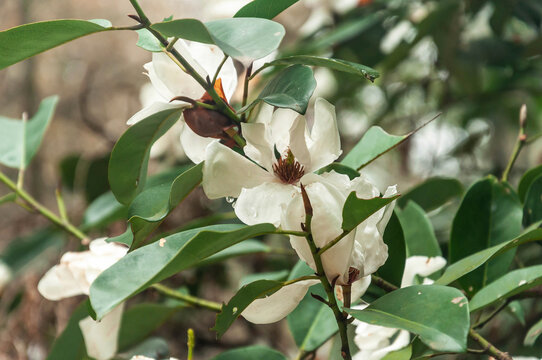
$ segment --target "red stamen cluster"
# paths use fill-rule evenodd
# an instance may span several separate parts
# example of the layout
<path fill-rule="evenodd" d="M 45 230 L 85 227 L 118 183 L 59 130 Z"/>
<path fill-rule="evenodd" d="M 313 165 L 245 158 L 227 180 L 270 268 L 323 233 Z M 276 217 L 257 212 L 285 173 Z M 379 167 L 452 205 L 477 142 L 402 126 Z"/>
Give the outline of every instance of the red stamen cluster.
<path fill-rule="evenodd" d="M 277 159 L 277 163 L 273 164 L 273 170 L 276 176 L 284 183 L 289 184 L 293 184 L 299 181 L 305 172 L 305 168 L 297 161 L 293 157 L 290 151 L 287 157 Z"/>

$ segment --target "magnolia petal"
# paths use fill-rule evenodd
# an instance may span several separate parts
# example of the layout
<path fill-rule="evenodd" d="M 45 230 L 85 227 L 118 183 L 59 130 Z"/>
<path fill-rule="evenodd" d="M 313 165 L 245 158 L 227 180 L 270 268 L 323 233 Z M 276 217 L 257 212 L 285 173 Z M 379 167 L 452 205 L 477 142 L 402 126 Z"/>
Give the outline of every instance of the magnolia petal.
<path fill-rule="evenodd" d="M 434 257 L 420 256 L 412 256 L 408 258 L 407 257 L 406 261 L 401 284 L 401 287 L 405 287 L 413 285 L 416 275 L 419 275 L 423 277 L 426 277 L 432 274 L 441 269 L 446 265 L 446 261 L 443 257 L 439 256 Z"/>
<path fill-rule="evenodd" d="M 311 131 L 309 150 L 311 158 L 311 168 L 308 170 L 311 172 L 315 171 L 331 163 L 341 155 L 342 151 L 334 106 L 322 98 L 318 98 L 315 103 L 314 118 L 314 124 Z"/>
<path fill-rule="evenodd" d="M 39 282 L 37 288 L 41 295 L 48 300 L 55 301 L 72 296 L 84 294 L 84 290 L 80 287 L 80 281 L 75 278 L 72 272 L 66 264 L 60 264 L 52 267 L 42 278 Z"/>
<path fill-rule="evenodd" d="M 373 351 L 372 355 L 368 359 L 374 360 L 378 360 L 384 358 L 388 353 L 399 350 L 409 345 L 410 341 L 410 335 L 408 331 L 404 330 L 400 330 L 396 338 L 390 345 Z"/>
<path fill-rule="evenodd" d="M 311 157 L 307 146 L 305 134 L 307 127 L 306 123 L 306 119 L 302 116 L 298 116 L 294 121 L 290 129 L 289 134 L 289 148 L 292 152 L 298 162 L 305 167 L 305 171 L 311 168 Z"/>
<path fill-rule="evenodd" d="M 381 218 L 377 225 L 378 230 L 382 235 L 384 232 L 385 228 L 387 225 L 390 219 L 394 209 L 396 201 L 394 201 L 386 206 Z M 397 194 L 398 193 L 397 189 L 397 185 L 393 185 L 395 186 L 389 186 L 384 194 L 384 197 L 388 198 L 393 196 Z"/>
<path fill-rule="evenodd" d="M 191 128 L 184 123 L 180 132 L 180 140 L 181 146 L 184 152 L 189 159 L 196 164 L 198 164 L 205 160 L 206 150 L 210 143 L 211 143 L 217 139 L 212 138 L 208 138 L 200 136 L 193 132 Z"/>
<path fill-rule="evenodd" d="M 275 160 L 273 145 L 268 137 L 267 128 L 263 123 L 241 123 L 242 132 L 247 144 L 243 149 L 247 156 L 262 166 L 270 172 L 274 172 L 272 167 Z"/>
<path fill-rule="evenodd" d="M 355 231 L 356 251 L 360 251 L 363 256 L 362 257 L 364 261 L 360 270 L 363 270 L 361 275 L 366 276 L 375 272 L 384 264 L 388 257 L 388 246 L 383 242 L 383 237 L 376 227 L 369 224 L 363 224 L 363 223 L 357 227 Z"/>
<path fill-rule="evenodd" d="M 206 155 L 203 170 L 203 177 L 202 186 L 208 198 L 213 199 L 228 196 L 235 197 L 239 196 L 243 188 L 251 188 L 266 182 L 273 182 L 275 177 L 246 158 L 227 147 L 223 145 L 218 141 L 214 141 L 206 148 Z"/>
<path fill-rule="evenodd" d="M 320 282 L 315 279 L 313 280 L 303 280 L 283 287 L 271 295 L 261 299 L 254 300 L 241 314 L 246 320 L 256 324 L 266 324 L 276 322 L 282 319 L 295 309 L 306 293 L 308 288 Z"/>
<path fill-rule="evenodd" d="M 256 117 L 255 118 L 254 123 L 260 123 L 266 125 L 270 125 L 270 124 L 272 120 L 274 111 L 274 107 L 264 102 L 260 102 L 259 109 Z"/>
<path fill-rule="evenodd" d="M 161 111 L 170 109 L 187 107 L 186 103 L 176 101 L 172 103 L 159 102 L 155 102 L 139 111 L 130 118 L 127 122 L 128 125 L 133 125 L 138 122 L 152 115 Z M 180 113 L 179 116 L 180 118 Z"/>
<path fill-rule="evenodd" d="M 153 88 L 160 98 L 160 101 L 164 102 L 168 102 L 177 95 L 168 88 L 157 74 L 153 65 L 153 61 L 150 62 L 143 65 L 143 66 L 150 81 Z M 143 106 L 146 107 L 147 105 L 142 101 Z M 144 100 L 141 97 L 141 92 L 140 95 L 140 100 Z M 157 100 L 151 101 L 153 102 Z"/>
<path fill-rule="evenodd" d="M 274 111 L 272 118 L 269 124 L 270 129 L 271 133 L 271 140 L 275 145 L 278 152 L 282 155 L 284 155 L 288 149 L 290 144 L 290 130 L 294 124 L 294 122 L 299 115 L 298 113 L 294 111 L 289 109 L 279 108 Z"/>
<path fill-rule="evenodd" d="M 351 288 L 351 298 L 352 302 L 356 301 L 362 297 L 364 295 L 371 283 L 371 276 L 366 276 L 352 283 Z"/>
<path fill-rule="evenodd" d="M 87 317 L 79 322 L 79 326 L 82 332 L 87 352 L 89 356 L 98 360 L 106 360 L 111 358 L 115 355 L 117 348 L 118 337 L 124 306 L 124 302 L 112 310 L 111 312 L 104 316 L 102 320 L 98 322 L 89 317 Z"/>

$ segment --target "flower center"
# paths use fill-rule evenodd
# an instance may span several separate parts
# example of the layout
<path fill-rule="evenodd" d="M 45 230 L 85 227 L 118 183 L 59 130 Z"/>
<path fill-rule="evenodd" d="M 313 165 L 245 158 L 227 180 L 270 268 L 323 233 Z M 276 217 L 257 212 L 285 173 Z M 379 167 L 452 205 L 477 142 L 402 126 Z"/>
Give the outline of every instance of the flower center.
<path fill-rule="evenodd" d="M 297 161 L 289 148 L 285 157 L 281 157 L 277 159 L 277 161 L 273 166 L 273 170 L 275 175 L 284 183 L 289 184 L 293 184 L 297 182 L 303 176 L 305 172 L 305 168 Z"/>

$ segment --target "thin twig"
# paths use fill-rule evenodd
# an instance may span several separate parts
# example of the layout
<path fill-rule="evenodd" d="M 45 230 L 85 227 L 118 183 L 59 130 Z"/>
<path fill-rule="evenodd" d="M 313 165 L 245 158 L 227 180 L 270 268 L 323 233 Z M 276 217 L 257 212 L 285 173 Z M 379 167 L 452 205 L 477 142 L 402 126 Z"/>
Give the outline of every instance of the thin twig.
<path fill-rule="evenodd" d="M 151 287 L 158 291 L 160 293 L 168 297 L 180 300 L 195 307 L 207 309 L 219 313 L 222 309 L 222 305 L 216 302 L 204 299 L 199 298 L 188 294 L 183 293 L 174 289 L 168 287 L 162 284 L 153 284 Z"/>
<path fill-rule="evenodd" d="M 483 348 L 484 352 L 499 360 L 513 360 L 512 357 L 498 349 L 493 345 L 474 330 L 470 328 L 469 333 L 469 337 L 479 344 Z"/>
<path fill-rule="evenodd" d="M 527 140 L 527 136 L 525 133 L 525 129 L 527 113 L 527 109 L 525 104 L 523 104 L 520 110 L 519 119 L 519 129 L 518 136 L 507 165 L 502 175 L 501 180 L 503 182 L 507 181 L 510 172 L 514 164 Z"/>
<path fill-rule="evenodd" d="M 219 65 L 213 77 L 212 83 L 214 87 L 214 83 L 215 84 L 219 74 L 223 66 L 229 57 L 228 55 L 224 55 L 224 57 L 220 64 Z"/>
<path fill-rule="evenodd" d="M 251 75 L 253 67 L 253 63 L 252 63 L 247 67 L 244 82 L 243 96 L 242 103 L 242 107 L 245 107 L 247 103 L 248 99 L 249 87 L 249 82 L 251 78 Z M 244 122 L 246 121 L 246 112 L 244 112 L 241 117 L 241 121 Z"/>

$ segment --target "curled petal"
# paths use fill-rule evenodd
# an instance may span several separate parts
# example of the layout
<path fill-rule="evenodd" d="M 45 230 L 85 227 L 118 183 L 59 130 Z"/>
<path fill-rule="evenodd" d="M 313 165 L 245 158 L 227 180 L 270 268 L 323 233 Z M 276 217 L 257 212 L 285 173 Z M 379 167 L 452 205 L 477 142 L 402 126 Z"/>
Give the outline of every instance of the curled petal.
<path fill-rule="evenodd" d="M 221 144 L 215 140 L 206 148 L 206 160 L 203 167 L 203 179 L 202 184 L 207 197 L 214 199 L 227 196 L 235 197 L 239 196 L 243 188 L 251 188 L 266 182 L 272 182 L 275 180 L 274 176 L 261 168 L 257 165 L 231 149 Z"/>
<path fill-rule="evenodd" d="M 72 272 L 68 266 L 64 264 L 60 264 L 52 267 L 42 278 L 38 284 L 38 290 L 42 296 L 51 301 L 56 301 L 68 297 L 84 294 L 84 291 L 79 280 L 75 278 Z"/>
<path fill-rule="evenodd" d="M 122 303 L 105 316 L 98 322 L 89 317 L 87 317 L 79 322 L 79 326 L 81 329 L 85 343 L 86 349 L 89 356 L 98 360 L 104 360 L 111 359 L 115 354 L 117 350 L 117 344 L 122 315 L 124 307 L 124 303 Z"/>
<path fill-rule="evenodd" d="M 187 104 L 179 101 L 176 101 L 172 103 L 159 102 L 155 102 L 146 107 L 139 111 L 130 118 L 127 122 L 128 125 L 133 125 L 138 122 L 152 115 L 161 111 L 176 108 L 182 108 L 188 106 Z"/>
<path fill-rule="evenodd" d="M 246 320 L 256 324 L 266 324 L 276 322 L 282 319 L 295 309 L 299 303 L 303 298 L 310 287 L 320 282 L 316 280 L 303 280 L 283 287 L 271 295 L 264 298 L 253 301 L 241 314 Z"/>
<path fill-rule="evenodd" d="M 279 183 L 264 183 L 253 188 L 243 188 L 236 202 L 235 209 L 235 213 L 242 222 L 248 225 L 253 225 L 261 223 L 270 223 L 277 227 L 280 225 L 282 214 L 284 210 L 292 200 L 299 192 L 295 186 Z"/>
<path fill-rule="evenodd" d="M 339 134 L 334 106 L 322 98 L 317 98 L 315 105 L 315 113 L 314 124 L 311 131 L 309 146 L 309 150 L 311 158 L 311 167 L 309 171 L 313 172 L 331 163 L 340 156 L 342 152 L 341 147 Z"/>
<path fill-rule="evenodd" d="M 308 172 L 311 168 L 311 157 L 307 146 L 305 134 L 307 127 L 305 118 L 302 116 L 298 116 L 295 120 L 290 129 L 289 134 L 289 144 L 288 148 L 291 150 L 298 162 L 305 167 L 305 171 Z"/>
<path fill-rule="evenodd" d="M 418 256 L 412 256 L 407 258 L 401 284 L 401 287 L 405 287 L 413 285 L 416 275 L 419 275 L 423 277 L 426 277 L 432 274 L 441 269 L 446 265 L 446 261 L 443 257 L 439 256 L 434 257 Z"/>
<path fill-rule="evenodd" d="M 273 172 L 273 164 L 275 160 L 273 145 L 268 137 L 267 127 L 262 123 L 242 123 L 242 132 L 247 143 L 247 144 L 243 149 L 246 155 L 269 171 L 269 172 Z"/>

